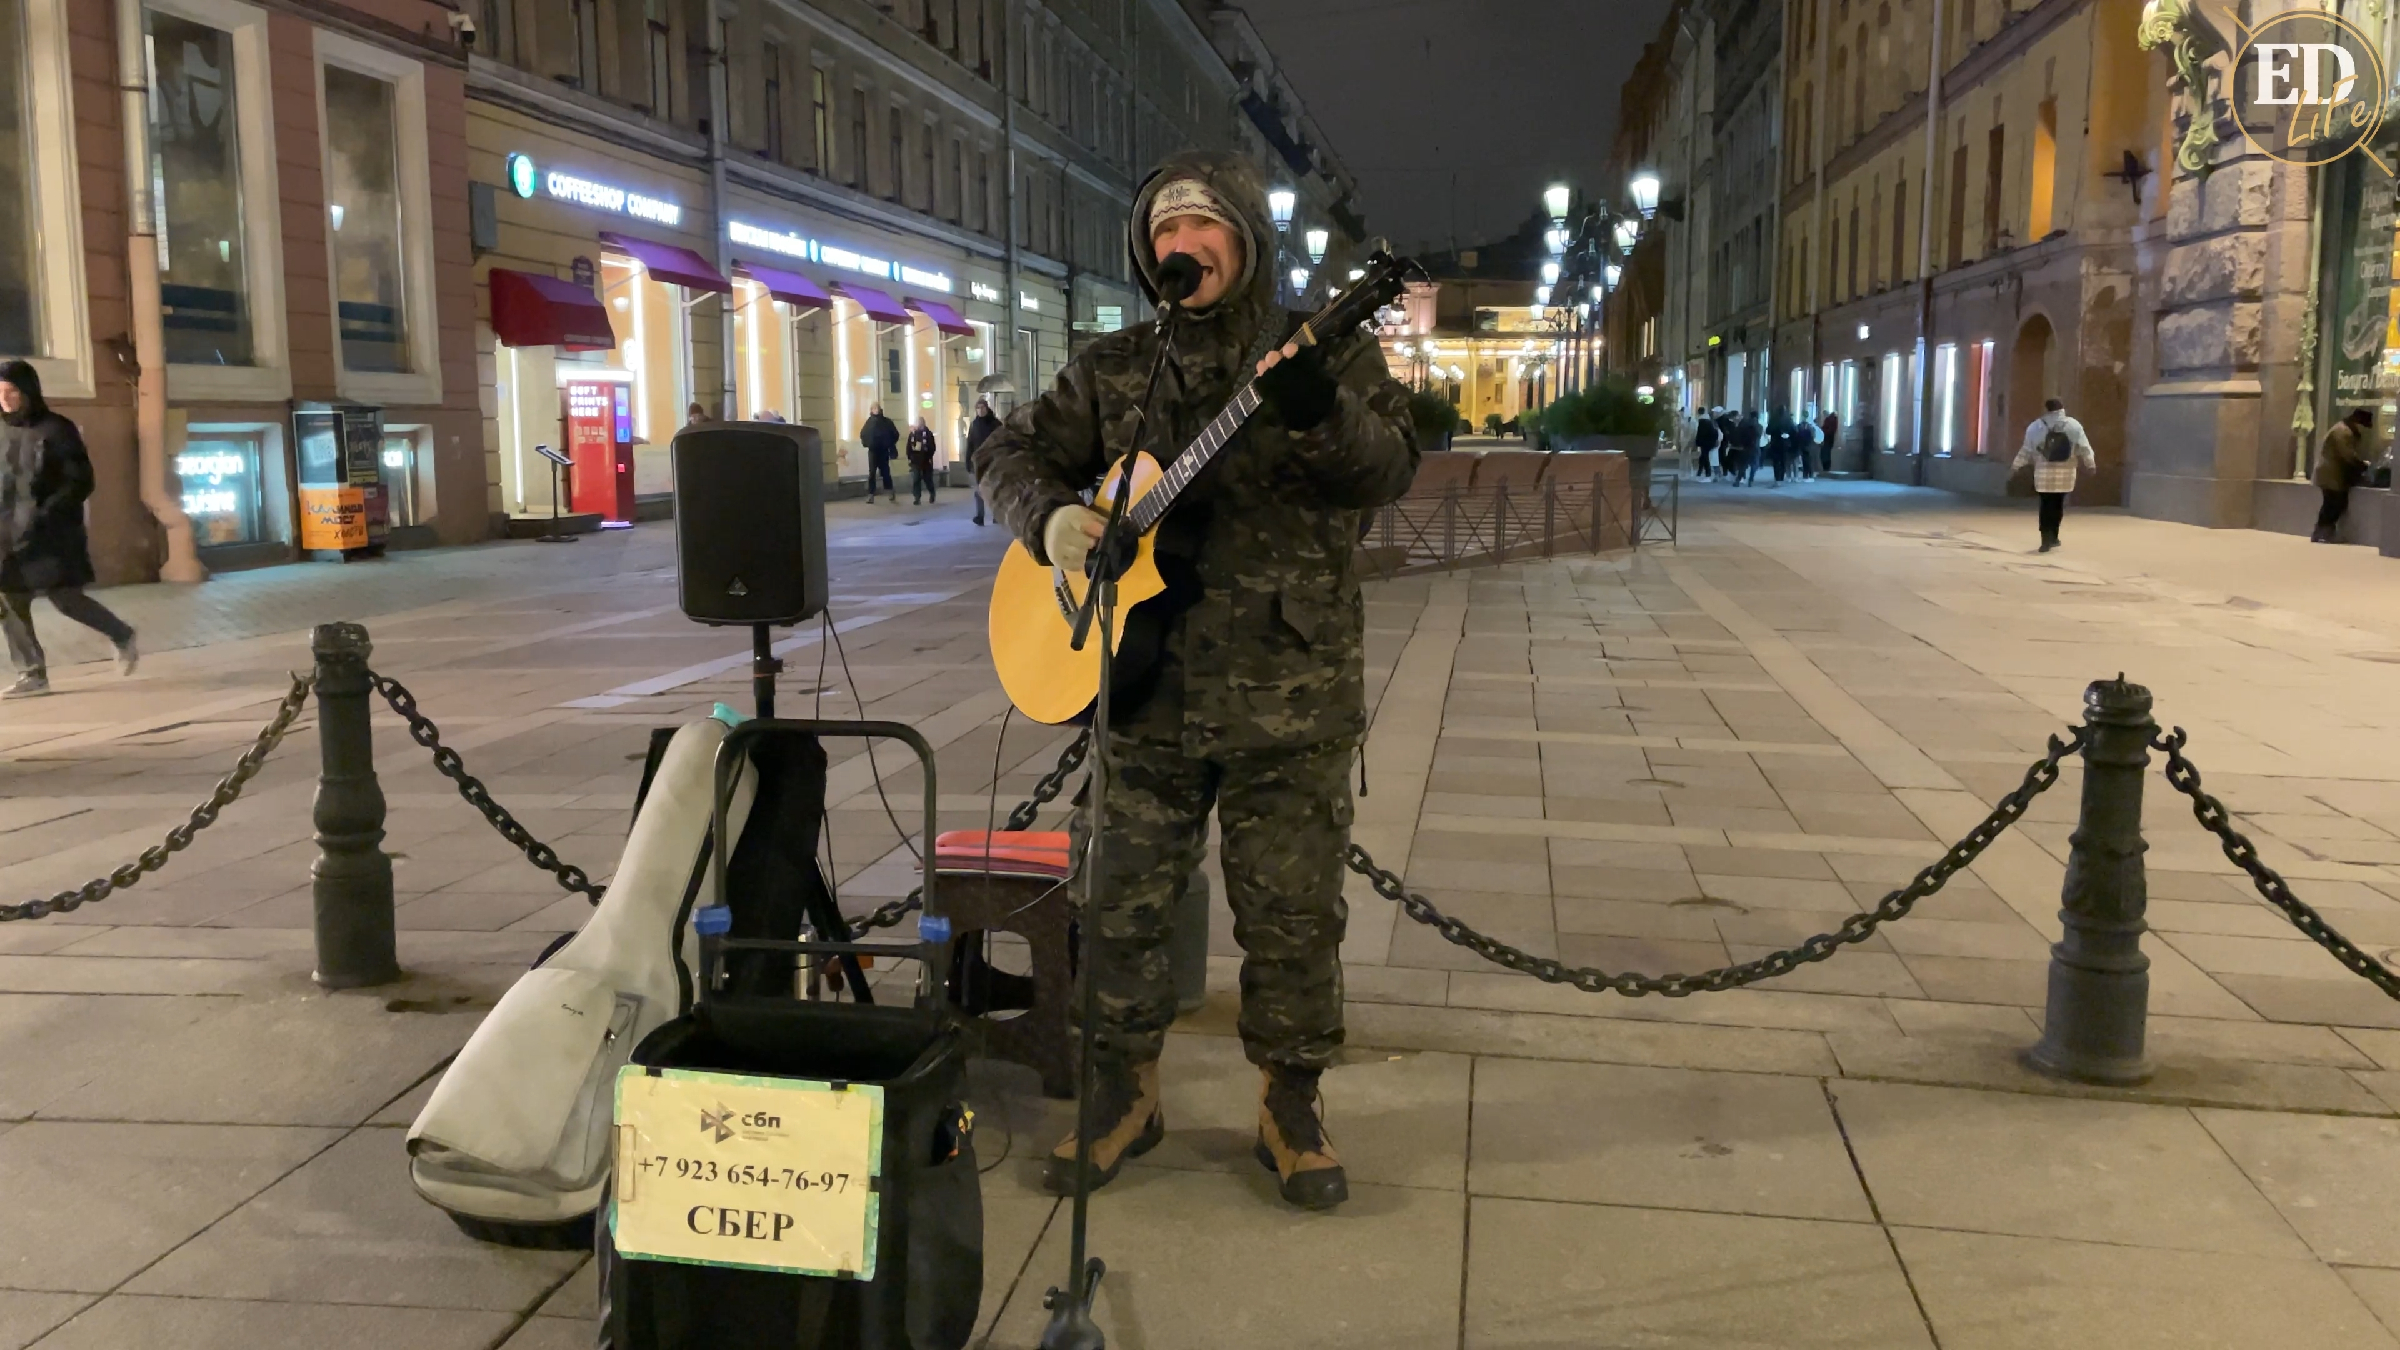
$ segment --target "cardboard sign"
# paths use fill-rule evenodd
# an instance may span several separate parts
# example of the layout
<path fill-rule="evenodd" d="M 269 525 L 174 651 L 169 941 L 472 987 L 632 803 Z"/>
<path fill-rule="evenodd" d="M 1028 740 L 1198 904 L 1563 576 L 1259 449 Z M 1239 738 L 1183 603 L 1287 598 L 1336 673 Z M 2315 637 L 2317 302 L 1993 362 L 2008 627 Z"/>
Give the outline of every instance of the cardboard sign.
<path fill-rule="evenodd" d="M 875 1272 L 884 1105 L 882 1087 L 706 1072 L 629 1066 L 619 1072 L 616 1095 L 617 1151 L 611 1225 L 617 1250 L 627 1257 L 810 1275 L 872 1279 Z"/>
<path fill-rule="evenodd" d="M 299 490 L 301 513 L 301 547 L 305 549 L 342 550 L 367 547 L 369 538 L 365 493 L 361 488 L 349 486 L 302 486 Z"/>

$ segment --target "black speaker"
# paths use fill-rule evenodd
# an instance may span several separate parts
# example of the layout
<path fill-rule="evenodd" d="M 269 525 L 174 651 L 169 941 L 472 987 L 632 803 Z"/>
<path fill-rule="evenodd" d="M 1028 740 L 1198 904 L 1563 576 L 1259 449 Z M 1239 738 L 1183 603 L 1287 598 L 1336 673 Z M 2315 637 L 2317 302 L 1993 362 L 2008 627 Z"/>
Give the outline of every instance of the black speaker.
<path fill-rule="evenodd" d="M 828 597 L 821 440 L 815 429 L 783 423 L 718 423 L 679 430 L 671 445 L 681 609 L 694 621 L 722 625 L 793 624 L 822 613 Z"/>

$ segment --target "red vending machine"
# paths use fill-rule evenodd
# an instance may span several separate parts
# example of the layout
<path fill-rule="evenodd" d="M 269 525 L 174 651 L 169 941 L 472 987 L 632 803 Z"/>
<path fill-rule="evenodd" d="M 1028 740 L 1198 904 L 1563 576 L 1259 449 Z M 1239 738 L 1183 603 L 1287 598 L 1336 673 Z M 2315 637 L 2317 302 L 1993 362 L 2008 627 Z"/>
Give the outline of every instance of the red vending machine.
<path fill-rule="evenodd" d="M 578 381 L 565 385 L 567 449 L 571 462 L 570 504 L 574 513 L 599 515 L 605 524 L 630 525 L 634 519 L 635 499 L 629 389 L 622 382 Z"/>

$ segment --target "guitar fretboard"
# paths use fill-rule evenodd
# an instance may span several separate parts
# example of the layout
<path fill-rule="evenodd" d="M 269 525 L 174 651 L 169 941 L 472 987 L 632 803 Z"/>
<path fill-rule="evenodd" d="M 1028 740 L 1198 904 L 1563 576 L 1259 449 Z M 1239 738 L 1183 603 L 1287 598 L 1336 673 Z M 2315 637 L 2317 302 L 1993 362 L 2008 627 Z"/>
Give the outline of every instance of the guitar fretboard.
<path fill-rule="evenodd" d="M 1236 434 L 1262 402 L 1254 382 L 1244 387 L 1164 472 L 1160 484 L 1128 509 L 1128 516 L 1137 533 L 1147 533 L 1172 505 L 1178 493 L 1190 484 Z"/>

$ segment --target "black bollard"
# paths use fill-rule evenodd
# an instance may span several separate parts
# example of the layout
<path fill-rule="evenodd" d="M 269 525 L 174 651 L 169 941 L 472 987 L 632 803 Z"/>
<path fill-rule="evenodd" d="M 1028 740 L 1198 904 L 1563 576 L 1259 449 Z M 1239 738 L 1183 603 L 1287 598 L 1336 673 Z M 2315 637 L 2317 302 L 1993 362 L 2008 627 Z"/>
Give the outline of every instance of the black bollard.
<path fill-rule="evenodd" d="M 2156 734 L 2150 691 L 2120 677 L 2092 683 L 2085 692 L 2084 788 L 2062 892 L 2062 940 L 2053 946 L 2043 1036 L 2024 1056 L 2027 1066 L 2046 1075 L 2089 1083 L 2128 1085 L 2145 1081 L 2153 1072 L 2145 1052 L 2149 960 L 2139 947 L 2146 925 L 2146 880 L 2141 815 L 2149 743 Z"/>
<path fill-rule="evenodd" d="M 320 855 L 312 867 L 317 983 L 332 990 L 393 982 L 402 976 L 396 957 L 393 876 L 390 858 L 382 851 L 386 805 L 375 773 L 370 718 L 369 635 L 361 624 L 320 624 L 312 632 L 322 769 L 313 815 Z"/>

